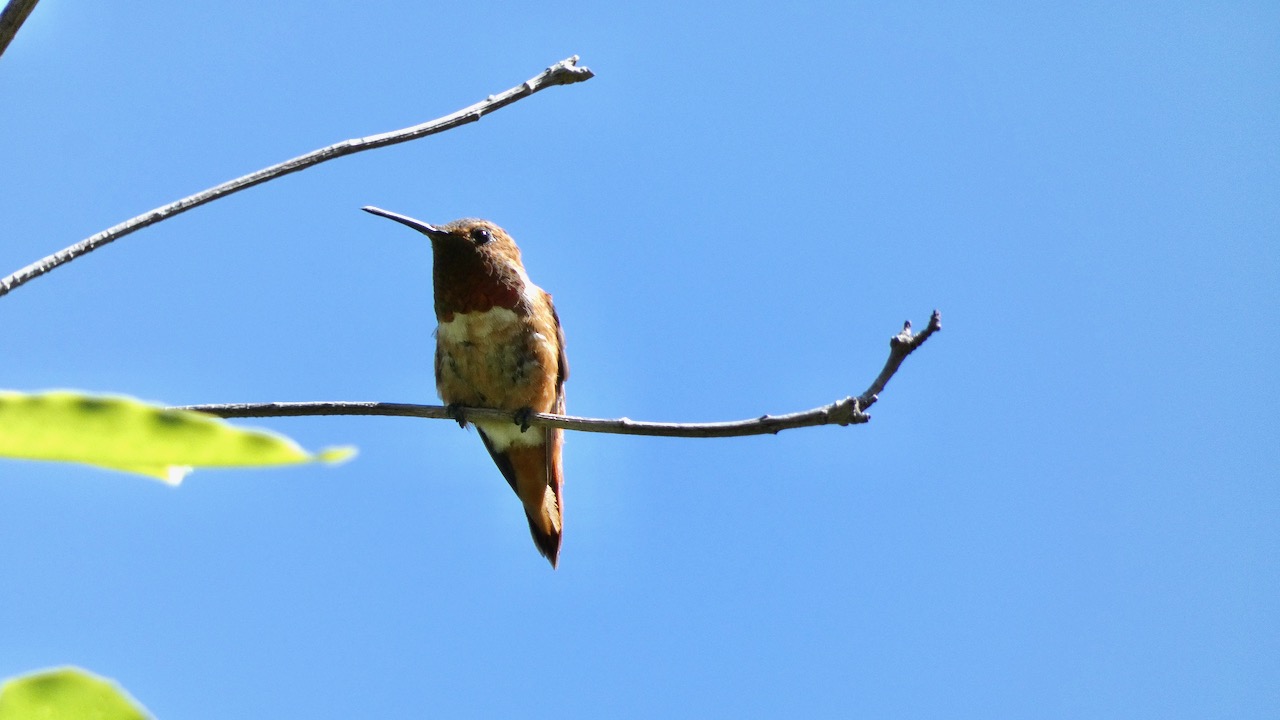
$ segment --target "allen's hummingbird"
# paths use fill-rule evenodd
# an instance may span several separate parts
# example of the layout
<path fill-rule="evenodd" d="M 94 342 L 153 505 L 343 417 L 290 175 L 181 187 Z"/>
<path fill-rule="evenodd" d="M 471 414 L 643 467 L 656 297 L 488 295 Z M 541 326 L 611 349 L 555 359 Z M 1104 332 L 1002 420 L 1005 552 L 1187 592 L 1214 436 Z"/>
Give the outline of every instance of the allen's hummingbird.
<path fill-rule="evenodd" d="M 363 210 L 401 223 L 426 235 L 432 243 L 435 310 L 437 318 L 435 372 L 438 393 L 464 427 L 466 422 L 457 409 L 464 406 L 494 408 L 528 414 L 534 412 L 564 413 L 564 383 L 568 375 L 562 330 L 550 295 L 531 282 L 522 264 L 520 250 L 507 232 L 489 221 L 464 218 L 439 227 L 371 206 Z M 561 458 L 563 430 L 520 424 L 487 421 L 475 423 L 483 444 L 523 504 L 535 546 L 555 567 L 561 543 L 563 478 Z"/>

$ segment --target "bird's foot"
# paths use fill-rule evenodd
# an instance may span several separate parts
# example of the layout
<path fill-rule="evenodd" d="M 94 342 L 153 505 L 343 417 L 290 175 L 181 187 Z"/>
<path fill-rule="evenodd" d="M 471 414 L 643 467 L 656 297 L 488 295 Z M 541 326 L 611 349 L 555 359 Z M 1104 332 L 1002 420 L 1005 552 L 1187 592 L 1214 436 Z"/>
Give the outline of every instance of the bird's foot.
<path fill-rule="evenodd" d="M 514 416 L 515 423 L 520 426 L 522 433 L 527 431 L 530 426 L 530 421 L 534 411 L 532 407 L 524 407 L 517 411 Z"/>
<path fill-rule="evenodd" d="M 462 405 L 458 403 L 450 403 L 446 405 L 446 410 L 449 416 L 456 420 L 460 427 L 465 429 L 467 425 L 467 421 L 465 417 L 465 412 Z"/>

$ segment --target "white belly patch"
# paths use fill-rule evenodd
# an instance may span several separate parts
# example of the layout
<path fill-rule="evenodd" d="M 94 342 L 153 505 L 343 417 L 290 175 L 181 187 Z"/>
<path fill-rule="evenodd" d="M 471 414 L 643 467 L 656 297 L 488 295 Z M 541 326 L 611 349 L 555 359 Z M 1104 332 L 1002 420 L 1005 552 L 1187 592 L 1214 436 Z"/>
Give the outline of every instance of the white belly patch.
<path fill-rule="evenodd" d="M 513 445 L 527 446 L 543 444 L 545 438 L 544 433 L 538 428 L 531 427 L 527 432 L 521 432 L 521 428 L 513 423 L 476 423 L 477 427 L 481 428 L 495 450 L 502 451 Z"/>
<path fill-rule="evenodd" d="M 519 319 L 515 312 L 506 308 L 495 307 L 486 311 L 466 313 L 454 313 L 452 321 L 439 323 L 437 333 L 439 339 L 458 343 L 471 342 L 508 335 L 519 326 Z"/>

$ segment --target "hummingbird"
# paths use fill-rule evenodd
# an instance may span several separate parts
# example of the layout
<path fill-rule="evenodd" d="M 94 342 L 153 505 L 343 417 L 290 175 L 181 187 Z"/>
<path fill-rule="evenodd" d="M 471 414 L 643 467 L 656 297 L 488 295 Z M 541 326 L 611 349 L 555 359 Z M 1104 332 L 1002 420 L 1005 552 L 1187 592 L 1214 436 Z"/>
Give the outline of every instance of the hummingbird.
<path fill-rule="evenodd" d="M 562 533 L 562 429 L 528 426 L 528 416 L 534 412 L 565 413 L 564 384 L 568 376 L 562 328 L 550 295 L 530 280 L 515 242 L 505 230 L 488 220 L 466 218 L 438 226 L 368 205 L 363 210 L 413 228 L 430 239 L 433 253 L 434 308 L 437 320 L 434 368 L 437 392 L 462 427 L 467 425 L 461 407 L 493 408 L 516 412 L 516 423 L 486 421 L 474 423 L 485 448 L 523 505 L 534 544 L 553 567 L 557 565 Z"/>

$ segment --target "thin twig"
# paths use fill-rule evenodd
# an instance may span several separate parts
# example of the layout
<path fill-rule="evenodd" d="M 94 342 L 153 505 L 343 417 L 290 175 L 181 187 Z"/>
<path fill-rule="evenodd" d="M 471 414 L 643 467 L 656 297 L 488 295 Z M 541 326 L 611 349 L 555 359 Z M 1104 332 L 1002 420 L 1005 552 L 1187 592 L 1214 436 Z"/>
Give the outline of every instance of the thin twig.
<path fill-rule="evenodd" d="M 587 418 L 534 412 L 526 418 L 517 413 L 487 408 L 461 408 L 462 415 L 469 421 L 481 420 L 518 423 L 527 419 L 530 426 L 546 426 L 588 432 L 634 435 L 704 438 L 775 434 L 783 430 L 832 424 L 843 425 L 867 423 L 871 418 L 863 411 L 874 402 L 905 359 L 931 335 L 941 329 L 940 313 L 935 310 L 925 331 L 913 336 L 909 321 L 900 334 L 891 339 L 890 356 L 883 370 L 864 394 L 857 398 L 850 397 L 810 410 L 781 415 L 765 415 L 758 418 L 735 421 L 706 423 L 667 423 L 634 421 L 627 418 L 611 419 Z M 271 403 L 211 404 L 186 406 L 178 409 L 198 411 L 226 418 L 350 415 L 405 416 L 435 419 L 456 419 L 446 406 L 372 402 L 281 402 Z"/>
<path fill-rule="evenodd" d="M 859 406 L 864 411 L 878 400 L 878 396 L 883 390 L 907 356 L 922 344 L 935 332 L 941 329 L 940 311 L 935 309 L 925 330 L 917 335 L 912 335 L 912 326 L 909 320 L 905 322 L 902 332 L 890 339 L 890 355 L 883 370 L 867 390 L 858 398 Z"/>
<path fill-rule="evenodd" d="M 0 55 L 2 55 L 24 22 L 36 5 L 39 0 L 11 0 L 0 13 Z"/>
<path fill-rule="evenodd" d="M 29 281 L 59 266 L 133 232 L 172 217 L 185 211 L 242 190 L 339 157 L 432 135 L 478 120 L 485 115 L 549 87 L 574 83 L 589 79 L 594 75 L 588 68 L 576 66 L 579 57 L 575 55 L 551 66 L 536 76 L 517 86 L 441 118 L 403 129 L 337 143 L 238 178 L 150 211 L 101 232 L 17 271 L 0 281 L 0 296 Z"/>
<path fill-rule="evenodd" d="M 785 429 L 831 424 L 843 425 L 866 422 L 870 417 L 857 411 L 855 398 L 848 398 L 829 405 L 802 412 L 737 421 L 706 423 L 669 423 L 634 421 L 627 418 L 612 419 L 588 418 L 535 412 L 527 417 L 530 426 L 544 426 L 600 433 L 677 437 L 731 437 L 775 433 Z M 409 416 L 436 419 L 455 419 L 446 406 L 374 402 L 336 402 L 294 402 L 192 405 L 177 409 L 192 410 L 227 418 L 347 415 Z M 466 421 L 518 422 L 514 413 L 497 409 L 460 407 Z"/>

